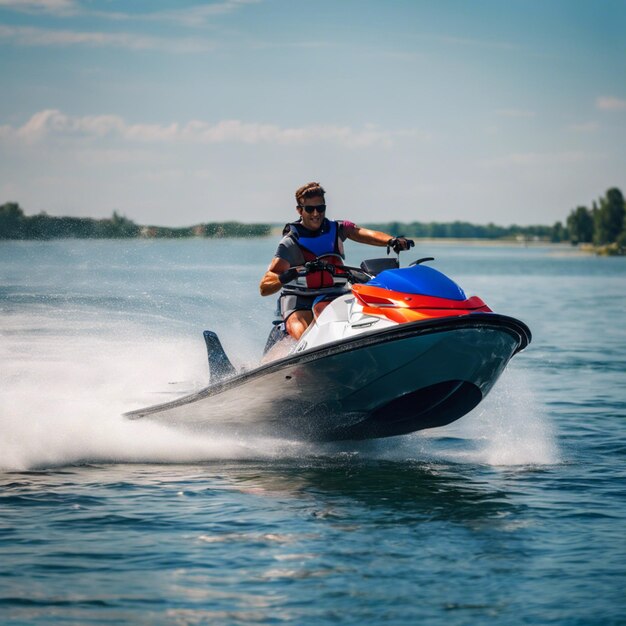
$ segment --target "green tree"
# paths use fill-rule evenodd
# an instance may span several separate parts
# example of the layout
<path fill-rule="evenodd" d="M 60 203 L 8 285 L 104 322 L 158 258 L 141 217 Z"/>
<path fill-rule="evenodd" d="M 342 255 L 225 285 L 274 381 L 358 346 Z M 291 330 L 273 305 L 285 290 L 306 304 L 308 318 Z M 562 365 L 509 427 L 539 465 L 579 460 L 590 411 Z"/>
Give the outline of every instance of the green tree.
<path fill-rule="evenodd" d="M 568 236 L 567 230 L 559 220 L 553 225 L 550 238 L 551 242 L 558 243 L 566 240 Z"/>
<path fill-rule="evenodd" d="M 594 213 L 594 235 L 593 240 L 596 245 L 601 245 L 615 242 L 622 231 L 624 227 L 624 218 L 626 213 L 626 209 L 622 192 L 616 188 L 611 188 L 606 193 L 604 197 L 600 199 L 598 208 Z"/>
<path fill-rule="evenodd" d="M 567 227 L 570 239 L 574 244 L 581 243 L 591 243 L 593 239 L 594 227 L 594 220 L 590 211 L 585 206 L 580 206 L 571 211 L 567 219 Z"/>
<path fill-rule="evenodd" d="M 0 206 L 0 239 L 22 239 L 25 235 L 25 231 L 26 219 L 23 211 L 17 203 L 10 202 Z"/>
<path fill-rule="evenodd" d="M 106 221 L 109 228 L 110 237 L 121 238 L 135 237 L 138 235 L 140 228 L 133 222 L 127 218 L 119 215 L 115 210 L 111 219 Z"/>

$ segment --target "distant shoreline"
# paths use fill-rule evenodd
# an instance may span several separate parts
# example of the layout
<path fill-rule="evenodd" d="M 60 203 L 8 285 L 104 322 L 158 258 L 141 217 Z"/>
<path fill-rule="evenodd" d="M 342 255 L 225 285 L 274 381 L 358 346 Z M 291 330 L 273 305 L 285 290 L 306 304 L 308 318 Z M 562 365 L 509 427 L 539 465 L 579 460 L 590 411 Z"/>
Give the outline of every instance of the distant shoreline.
<path fill-rule="evenodd" d="M 43 213 L 27 216 L 17 202 L 0 205 L 0 240 L 27 240 L 42 241 L 72 239 L 94 239 L 98 240 L 129 239 L 220 239 L 235 238 L 280 237 L 284 225 L 276 223 L 245 223 L 234 221 L 202 223 L 187 227 L 169 227 L 138 224 L 116 212 L 109 218 L 102 219 L 52 216 Z M 514 246 L 533 247 L 549 245 L 562 245 L 573 251 L 577 249 L 570 241 L 570 237 L 559 222 L 553 226 L 540 225 L 520 226 L 515 224 L 505 227 L 494 224 L 480 225 L 460 221 L 448 222 L 390 222 L 364 223 L 362 227 L 388 233 L 392 236 L 404 236 L 421 243 L 479 246 Z M 598 246 L 582 243 L 586 239 L 581 239 L 580 253 L 610 256 L 624 254 L 624 248 L 616 242 Z"/>
<path fill-rule="evenodd" d="M 212 238 L 280 236 L 283 229 L 283 223 L 245 223 L 234 221 L 200 223 L 186 227 L 170 227 L 151 225 L 140 225 L 114 211 L 111 218 L 97 219 L 91 218 L 51 216 L 45 213 L 27 216 L 18 203 L 11 202 L 0 205 L 0 239 L 37 240 L 62 239 L 115 239 L 140 238 L 147 239 L 178 238 Z M 390 221 L 378 223 L 364 223 L 362 227 L 389 233 L 393 236 L 402 236 L 418 239 L 478 241 L 502 241 L 512 242 L 563 241 L 553 227 L 542 225 L 521 226 L 513 225 L 506 227 L 493 224 L 481 225 L 458 221 L 450 222 L 407 222 Z"/>

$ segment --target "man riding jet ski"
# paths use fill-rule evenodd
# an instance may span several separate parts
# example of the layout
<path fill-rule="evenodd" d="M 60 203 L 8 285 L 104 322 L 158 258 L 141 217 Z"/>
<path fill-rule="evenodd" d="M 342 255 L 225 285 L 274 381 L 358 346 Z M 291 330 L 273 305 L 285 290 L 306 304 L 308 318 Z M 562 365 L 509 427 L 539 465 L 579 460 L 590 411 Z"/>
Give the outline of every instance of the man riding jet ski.
<path fill-rule="evenodd" d="M 392 237 L 385 233 L 362 228 L 350 221 L 332 221 L 325 217 L 325 191 L 318 182 L 311 182 L 296 190 L 297 210 L 301 218 L 297 221 L 287 224 L 275 255 L 260 284 L 261 296 L 273 295 L 280 290 L 280 310 L 286 330 L 293 339 L 298 340 L 313 320 L 313 305 L 318 314 L 335 297 L 347 292 L 347 279 L 345 275 L 322 271 L 301 275 L 305 264 L 321 257 L 329 264 L 342 266 L 344 257 L 343 243 L 346 238 L 370 245 L 391 247 L 397 252 L 408 249 L 415 244 L 412 240 L 401 237 Z"/>
<path fill-rule="evenodd" d="M 422 263 L 432 258 L 418 260 L 403 269 L 394 257 L 363 261 L 359 268 L 343 266 L 340 228 L 364 242 L 410 248 L 409 240 L 399 243 L 386 235 L 322 219 L 322 211 L 316 208 L 309 214 L 317 219 L 317 228 L 308 228 L 306 207 L 318 207 L 323 198 L 317 185 L 314 199 L 299 198 L 302 221 L 289 226 L 281 244 L 292 251 L 295 261 L 276 256 L 261 283 L 261 293 L 276 293 L 284 284 L 287 300 L 282 307 L 288 329 L 299 337 L 288 340 L 277 324 L 267 341 L 265 358 L 255 370 L 237 372 L 228 359 L 215 333 L 205 330 L 212 384 L 199 392 L 171 402 L 126 413 L 131 420 L 146 417 L 169 424 L 229 433 L 237 436 L 256 435 L 320 441 L 354 440 L 394 436 L 449 424 L 471 411 L 489 392 L 512 357 L 527 346 L 532 338 L 528 327 L 519 320 L 492 312 L 478 296 L 468 297 L 449 277 Z M 300 286 L 333 298 L 321 311 L 313 303 L 315 297 L 295 290 Z M 299 318 L 300 327 L 288 321 Z"/>

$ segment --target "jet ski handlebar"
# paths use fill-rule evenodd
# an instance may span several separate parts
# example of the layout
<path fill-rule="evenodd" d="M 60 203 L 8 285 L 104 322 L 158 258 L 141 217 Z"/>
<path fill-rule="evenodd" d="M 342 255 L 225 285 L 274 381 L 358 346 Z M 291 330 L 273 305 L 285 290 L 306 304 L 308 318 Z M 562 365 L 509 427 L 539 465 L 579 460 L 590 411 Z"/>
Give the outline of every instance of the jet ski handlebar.
<path fill-rule="evenodd" d="M 304 269 L 299 272 L 299 276 L 305 276 L 311 273 L 323 271 L 327 271 L 334 276 L 341 276 L 346 278 L 351 283 L 364 283 L 374 277 L 360 268 L 343 265 L 335 265 L 319 259 L 304 263 Z"/>
<path fill-rule="evenodd" d="M 382 271 L 386 269 L 399 269 L 399 260 L 392 260 L 388 257 L 381 259 L 373 259 L 363 262 L 360 267 L 355 267 L 344 265 L 338 265 L 329 263 L 322 258 L 318 258 L 312 261 L 306 262 L 298 272 L 298 276 L 305 276 L 311 273 L 325 271 L 334 276 L 339 276 L 344 277 L 351 283 L 364 283 L 369 281 Z M 434 257 L 423 257 L 409 264 L 410 267 L 426 262 L 434 260 Z"/>

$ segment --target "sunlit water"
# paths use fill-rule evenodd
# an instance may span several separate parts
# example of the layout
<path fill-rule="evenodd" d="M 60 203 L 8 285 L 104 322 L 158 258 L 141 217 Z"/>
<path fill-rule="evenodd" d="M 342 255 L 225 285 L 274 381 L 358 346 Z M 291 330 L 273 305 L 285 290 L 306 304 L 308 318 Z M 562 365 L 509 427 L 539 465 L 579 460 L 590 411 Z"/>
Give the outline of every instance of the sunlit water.
<path fill-rule="evenodd" d="M 533 329 L 533 344 L 512 362 L 488 399 L 473 412 L 449 427 L 389 440 L 329 445 L 184 433 L 145 421 L 126 421 L 122 412 L 159 402 L 205 386 L 208 375 L 202 329 L 215 329 L 235 364 L 250 367 L 259 360 L 276 300 L 259 298 L 257 284 L 273 253 L 276 241 L 1 242 L 0 250 L 0 624 L 247 624 L 251 623 L 346 624 L 625 624 L 626 608 L 626 260 L 580 256 L 565 248 L 481 247 L 421 244 L 414 256 L 436 256 L 436 265 L 497 311 L 523 319 Z M 350 262 L 378 251 L 352 245 Z"/>

